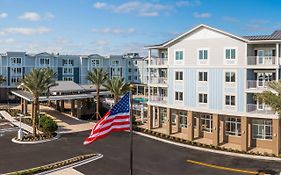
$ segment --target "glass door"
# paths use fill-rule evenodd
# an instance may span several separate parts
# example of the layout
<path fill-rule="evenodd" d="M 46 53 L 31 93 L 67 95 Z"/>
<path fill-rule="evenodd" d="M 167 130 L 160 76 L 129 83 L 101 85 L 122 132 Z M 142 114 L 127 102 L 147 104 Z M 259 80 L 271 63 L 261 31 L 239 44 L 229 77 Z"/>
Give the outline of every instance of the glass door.
<path fill-rule="evenodd" d="M 258 50 L 257 53 L 257 63 L 260 64 L 264 64 L 264 50 Z"/>
<path fill-rule="evenodd" d="M 264 53 L 264 64 L 271 65 L 273 63 L 272 60 L 272 50 L 266 50 Z"/>
<path fill-rule="evenodd" d="M 264 85 L 264 73 L 257 73 L 257 87 L 263 87 Z"/>
<path fill-rule="evenodd" d="M 264 104 L 262 99 L 258 99 L 257 102 L 257 110 L 264 110 Z"/>

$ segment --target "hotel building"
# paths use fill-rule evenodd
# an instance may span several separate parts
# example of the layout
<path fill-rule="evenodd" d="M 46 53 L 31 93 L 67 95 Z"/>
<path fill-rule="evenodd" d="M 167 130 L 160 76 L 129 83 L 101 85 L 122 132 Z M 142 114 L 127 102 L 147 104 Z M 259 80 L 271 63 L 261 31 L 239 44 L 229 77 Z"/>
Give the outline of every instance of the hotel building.
<path fill-rule="evenodd" d="M 149 76 L 148 85 L 149 92 L 148 111 L 148 122 L 144 127 L 171 135 L 177 136 L 207 144 L 229 147 L 246 151 L 255 151 L 272 153 L 278 155 L 280 152 L 280 122 L 279 115 L 268 106 L 264 104 L 262 100 L 254 99 L 255 95 L 269 89 L 267 83 L 271 81 L 276 81 L 280 80 L 280 53 L 281 31 L 276 31 L 269 35 L 255 36 L 238 36 L 204 25 L 200 25 L 175 38 L 159 45 L 148 46 L 149 54 L 148 72 Z"/>

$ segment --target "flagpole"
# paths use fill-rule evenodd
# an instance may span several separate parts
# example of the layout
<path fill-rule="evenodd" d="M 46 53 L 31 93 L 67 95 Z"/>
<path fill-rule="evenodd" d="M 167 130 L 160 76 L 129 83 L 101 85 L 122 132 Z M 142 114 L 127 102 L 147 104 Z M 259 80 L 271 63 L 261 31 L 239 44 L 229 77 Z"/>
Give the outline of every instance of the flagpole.
<path fill-rule="evenodd" d="M 133 111 L 132 104 L 133 100 L 132 95 L 133 87 L 134 87 L 131 83 L 130 88 L 130 175 L 133 175 L 133 113 L 132 109 Z"/>

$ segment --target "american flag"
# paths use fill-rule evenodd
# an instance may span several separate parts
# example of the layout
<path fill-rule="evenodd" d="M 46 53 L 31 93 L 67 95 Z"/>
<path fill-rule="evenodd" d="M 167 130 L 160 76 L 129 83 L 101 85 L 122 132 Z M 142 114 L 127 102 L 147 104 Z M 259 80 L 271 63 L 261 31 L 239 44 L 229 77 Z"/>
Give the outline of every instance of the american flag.
<path fill-rule="evenodd" d="M 130 128 L 130 94 L 128 91 L 121 99 L 117 104 L 112 107 L 99 122 L 95 124 L 93 128 L 89 137 L 84 141 L 84 145 L 89 144 L 98 139 L 102 138 L 106 136 L 112 132 L 118 131 L 129 130 Z"/>

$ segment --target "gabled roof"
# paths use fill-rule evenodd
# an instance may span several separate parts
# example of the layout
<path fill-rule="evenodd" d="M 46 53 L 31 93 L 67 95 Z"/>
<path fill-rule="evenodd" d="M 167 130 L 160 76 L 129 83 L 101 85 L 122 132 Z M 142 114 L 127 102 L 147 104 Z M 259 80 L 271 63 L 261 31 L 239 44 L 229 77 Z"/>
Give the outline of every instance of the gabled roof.
<path fill-rule="evenodd" d="M 248 36 L 242 36 L 242 37 L 251 41 L 262 40 L 281 40 L 281 30 L 277 30 L 275 31 L 270 35 L 264 35 Z"/>
<path fill-rule="evenodd" d="M 237 36 L 221 30 L 214 28 L 211 27 L 204 24 L 201 24 L 197 26 L 186 32 L 171 40 L 165 42 L 161 44 L 149 46 L 146 47 L 149 48 L 162 48 L 162 47 L 164 48 L 170 45 L 170 44 L 174 43 L 190 34 L 195 31 L 201 28 L 205 28 L 222 34 L 230 37 L 244 42 L 248 42 L 249 41 L 245 38 Z"/>

